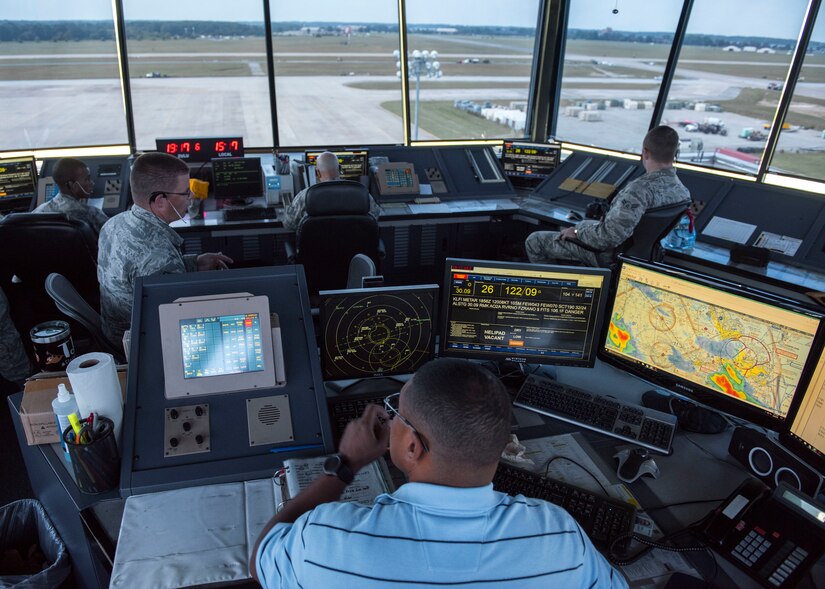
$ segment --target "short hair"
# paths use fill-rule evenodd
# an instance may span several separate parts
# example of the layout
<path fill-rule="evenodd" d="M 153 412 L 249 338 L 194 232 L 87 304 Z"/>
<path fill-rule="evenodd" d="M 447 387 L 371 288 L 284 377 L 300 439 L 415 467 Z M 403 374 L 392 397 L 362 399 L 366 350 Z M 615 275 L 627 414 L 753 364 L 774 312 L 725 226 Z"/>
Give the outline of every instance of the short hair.
<path fill-rule="evenodd" d="M 405 403 L 410 413 L 414 414 L 414 424 L 427 432 L 430 450 L 454 462 L 473 468 L 488 466 L 498 461 L 503 450 L 509 439 L 511 423 L 511 400 L 501 382 L 487 370 L 466 360 L 450 359 L 439 359 L 427 363 L 414 374 L 405 391 Z"/>
<path fill-rule="evenodd" d="M 130 182 L 132 197 L 135 202 L 144 203 L 148 201 L 150 194 L 154 192 L 173 189 L 171 185 L 181 174 L 189 175 L 189 169 L 186 163 L 171 155 L 159 152 L 150 152 L 141 155 L 135 159 L 131 169 Z"/>
<path fill-rule="evenodd" d="M 671 163 L 675 160 L 679 145 L 679 137 L 677 132 L 671 127 L 664 125 L 660 125 L 649 131 L 646 135 L 643 142 L 643 147 L 648 149 L 654 161 L 662 163 Z"/>
<path fill-rule="evenodd" d="M 68 157 L 59 159 L 56 163 L 52 171 L 52 177 L 55 182 L 61 191 L 69 192 L 68 182 L 76 180 L 79 173 L 88 167 L 82 160 Z"/>
<path fill-rule="evenodd" d="M 339 176 L 339 161 L 336 155 L 329 151 L 325 151 L 318 156 L 316 160 L 316 169 L 323 172 L 327 176 Z"/>

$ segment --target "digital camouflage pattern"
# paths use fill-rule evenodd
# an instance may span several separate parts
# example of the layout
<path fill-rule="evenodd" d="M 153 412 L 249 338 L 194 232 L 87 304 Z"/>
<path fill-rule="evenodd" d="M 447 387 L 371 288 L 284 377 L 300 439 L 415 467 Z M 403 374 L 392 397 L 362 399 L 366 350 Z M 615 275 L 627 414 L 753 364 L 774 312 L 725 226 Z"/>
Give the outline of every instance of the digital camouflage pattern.
<path fill-rule="evenodd" d="M 604 217 L 600 221 L 584 220 L 576 225 L 577 236 L 580 241 L 602 250 L 616 247 L 631 236 L 641 217 L 647 209 L 676 203 L 690 199 L 690 193 L 677 176 L 674 168 L 669 167 L 648 173 L 630 182 L 612 201 Z M 576 261 L 589 266 L 598 266 L 598 260 L 595 254 L 573 244 L 561 241 L 558 231 L 539 231 L 529 235 L 524 245 L 531 263 L 552 263 L 559 259 Z"/>
<path fill-rule="evenodd" d="M 119 214 L 108 221 L 100 233 L 98 248 L 98 280 L 100 285 L 102 326 L 105 334 L 113 344 L 120 346 L 123 332 L 130 328 L 134 286 L 136 278 L 151 275 L 180 273 L 197 270 L 197 255 L 182 255 L 180 247 L 184 239 L 164 222 L 148 211 L 136 205 L 129 210 Z"/>
<path fill-rule="evenodd" d="M 36 213 L 63 213 L 70 219 L 74 219 L 84 221 L 90 225 L 96 234 L 100 233 L 103 224 L 107 222 L 109 218 L 100 210 L 92 206 L 87 205 L 72 197 L 59 193 L 55 198 L 38 206 L 33 212 Z"/>
<path fill-rule="evenodd" d="M 20 336 L 11 319 L 9 304 L 4 292 L 0 289 L 0 375 L 7 380 L 16 383 L 22 383 L 32 372 L 30 363 L 23 346 Z"/>

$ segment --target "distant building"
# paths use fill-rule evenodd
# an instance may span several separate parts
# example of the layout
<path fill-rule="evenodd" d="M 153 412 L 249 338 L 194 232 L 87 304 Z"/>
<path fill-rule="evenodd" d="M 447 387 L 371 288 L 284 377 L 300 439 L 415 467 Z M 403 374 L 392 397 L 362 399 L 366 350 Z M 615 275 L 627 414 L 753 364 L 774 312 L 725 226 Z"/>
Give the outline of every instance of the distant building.
<path fill-rule="evenodd" d="M 759 48 L 756 52 L 760 54 L 775 54 L 777 50 L 768 47 Z"/>
<path fill-rule="evenodd" d="M 435 29 L 436 33 L 441 34 L 454 34 L 458 32 L 458 28 L 448 27 L 440 27 Z"/>
<path fill-rule="evenodd" d="M 757 50 L 758 49 L 754 46 L 746 46 L 742 48 L 743 52 L 756 52 Z"/>
<path fill-rule="evenodd" d="M 721 49 L 724 51 L 731 52 L 740 52 L 743 50 L 742 49 L 738 47 L 733 45 L 729 45 Z"/>

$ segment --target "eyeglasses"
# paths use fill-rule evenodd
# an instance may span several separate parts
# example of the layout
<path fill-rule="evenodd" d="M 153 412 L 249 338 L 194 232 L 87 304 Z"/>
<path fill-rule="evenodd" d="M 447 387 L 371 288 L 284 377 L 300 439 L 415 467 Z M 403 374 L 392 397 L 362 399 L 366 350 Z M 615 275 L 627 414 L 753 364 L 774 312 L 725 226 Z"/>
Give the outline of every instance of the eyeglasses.
<path fill-rule="evenodd" d="M 417 435 L 425 452 L 429 452 L 428 447 L 419 431 L 414 427 L 410 421 L 399 413 L 399 408 L 400 392 L 398 393 L 392 394 L 384 398 L 384 405 L 387 410 L 392 416 L 396 416 Z"/>
<path fill-rule="evenodd" d="M 184 196 L 188 197 L 193 194 L 190 188 L 185 192 L 156 191 L 152 192 L 149 196 L 149 202 L 152 203 L 160 196 L 167 198 L 171 195 L 176 196 Z"/>

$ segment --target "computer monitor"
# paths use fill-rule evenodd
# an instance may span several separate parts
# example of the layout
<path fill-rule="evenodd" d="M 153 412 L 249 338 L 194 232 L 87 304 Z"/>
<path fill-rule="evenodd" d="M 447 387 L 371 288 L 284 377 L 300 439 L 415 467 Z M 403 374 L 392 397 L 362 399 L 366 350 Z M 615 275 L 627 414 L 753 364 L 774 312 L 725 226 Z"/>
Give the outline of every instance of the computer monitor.
<path fill-rule="evenodd" d="M 522 363 L 551 364 L 590 367 L 595 363 L 595 346 L 602 322 L 610 273 L 607 269 L 456 259 L 446 259 L 443 316 L 441 334 L 440 355 L 485 360 L 504 360 Z"/>
<path fill-rule="evenodd" d="M 821 472 L 825 472 L 825 346 L 821 346 L 816 355 L 817 359 L 814 363 L 814 368 L 806 384 L 797 396 L 798 402 L 788 422 L 787 430 L 781 433 L 780 440 L 800 457 Z"/>
<path fill-rule="evenodd" d="M 354 379 L 412 373 L 422 365 L 433 358 L 435 342 L 435 328 L 438 285 L 426 285 L 355 289 L 320 292 L 321 343 L 321 363 L 324 380 Z"/>
<path fill-rule="evenodd" d="M 37 192 L 37 171 L 34 157 L 21 157 L 4 159 L 0 160 L 0 212 L 12 210 L 27 210 Z"/>
<path fill-rule="evenodd" d="M 505 141 L 502 149 L 501 162 L 505 175 L 509 177 L 513 184 L 519 186 L 536 186 L 551 174 L 558 165 L 560 161 L 561 146 L 557 144 L 549 144 Z"/>
<path fill-rule="evenodd" d="M 710 407 L 773 429 L 781 429 L 814 360 L 812 353 L 823 336 L 823 315 L 786 300 L 730 283 L 664 265 L 620 258 L 599 353 L 602 359 L 674 392 L 685 395 Z"/>
<path fill-rule="evenodd" d="M 368 171 L 368 151 L 364 150 L 357 151 L 339 151 L 331 152 L 338 158 L 340 170 L 340 177 L 345 180 L 360 181 L 361 177 L 367 175 Z M 309 151 L 305 153 L 305 163 L 313 168 L 308 171 L 309 176 L 308 181 L 308 185 L 314 185 L 315 181 L 315 168 L 317 157 L 324 151 Z"/>
<path fill-rule="evenodd" d="M 252 157 L 212 159 L 213 194 L 216 199 L 242 199 L 250 197 L 263 197 L 263 177 L 260 159 Z"/>

